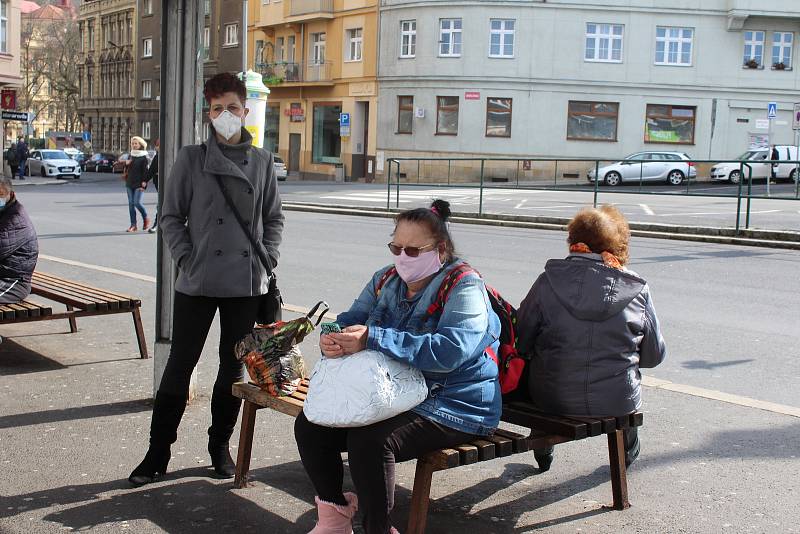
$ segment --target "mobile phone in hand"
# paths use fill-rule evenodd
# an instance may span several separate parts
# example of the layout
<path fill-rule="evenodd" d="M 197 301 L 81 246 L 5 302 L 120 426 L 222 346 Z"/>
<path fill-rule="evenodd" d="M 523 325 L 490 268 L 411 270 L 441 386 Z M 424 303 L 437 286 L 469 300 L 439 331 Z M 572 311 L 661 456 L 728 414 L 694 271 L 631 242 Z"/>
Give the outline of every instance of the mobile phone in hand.
<path fill-rule="evenodd" d="M 340 326 L 334 322 L 327 322 L 320 325 L 322 335 L 323 334 L 339 333 L 342 331 Z"/>

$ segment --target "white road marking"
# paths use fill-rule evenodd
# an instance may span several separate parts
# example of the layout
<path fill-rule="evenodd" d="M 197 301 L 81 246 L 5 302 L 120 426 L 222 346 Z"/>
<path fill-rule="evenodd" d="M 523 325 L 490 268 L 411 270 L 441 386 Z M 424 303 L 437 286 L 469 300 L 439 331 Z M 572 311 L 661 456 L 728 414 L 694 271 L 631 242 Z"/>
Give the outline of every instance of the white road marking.
<path fill-rule="evenodd" d="M 324 199 L 345 200 L 358 201 L 376 203 L 386 203 L 386 197 L 382 198 L 376 197 L 374 198 L 370 197 L 351 195 L 353 196 L 326 196 L 320 197 Z M 412 201 L 408 200 L 405 200 L 401 198 L 400 203 L 408 203 Z M 391 201 L 396 203 L 396 198 L 393 197 Z"/>
<path fill-rule="evenodd" d="M 694 216 L 717 215 L 726 216 L 731 214 L 735 215 L 735 212 L 706 212 L 684 213 L 660 214 L 654 215 L 659 217 L 680 216 Z M 782 210 L 762 210 L 760 211 L 751 211 L 750 214 L 755 214 L 772 213 L 779 212 Z M 744 212 L 741 214 L 744 215 Z"/>
<path fill-rule="evenodd" d="M 650 216 L 655 215 L 654 211 L 646 204 L 639 204 L 639 205 L 645 213 L 645 214 L 650 215 Z"/>
<path fill-rule="evenodd" d="M 152 283 L 156 283 L 156 278 L 154 277 L 107 267 L 91 264 L 76 261 L 47 255 L 43 254 L 39 254 L 37 258 L 64 264 L 117 275 Z"/>

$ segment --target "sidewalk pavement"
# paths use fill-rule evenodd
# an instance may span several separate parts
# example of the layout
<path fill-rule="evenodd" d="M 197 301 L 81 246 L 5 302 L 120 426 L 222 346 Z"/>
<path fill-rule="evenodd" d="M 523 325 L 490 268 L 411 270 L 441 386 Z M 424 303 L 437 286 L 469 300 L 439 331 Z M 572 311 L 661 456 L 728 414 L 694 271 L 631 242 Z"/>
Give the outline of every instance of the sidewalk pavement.
<path fill-rule="evenodd" d="M 314 525 L 313 491 L 299 461 L 290 418 L 270 410 L 259 410 L 253 447 L 251 488 L 232 490 L 232 481 L 210 478 L 206 448 L 210 395 L 216 370 L 214 349 L 220 335 L 214 326 L 199 367 L 200 397 L 187 408 L 173 452 L 170 474 L 161 482 L 134 490 L 125 479 L 145 453 L 150 419 L 153 361 L 138 359 L 134 332 L 128 315 L 78 319 L 79 333 L 69 335 L 66 321 L 1 327 L 0 362 L 0 532 L 19 534 L 82 530 L 101 533 L 204 533 L 237 532 L 277 533 L 308 532 Z M 606 439 L 598 437 L 558 446 L 552 470 L 539 474 L 531 452 L 435 474 L 428 530 L 431 534 L 466 532 L 473 534 L 530 532 L 655 533 L 799 532 L 800 525 L 800 422 L 799 418 L 655 388 L 646 388 L 641 458 L 627 472 L 632 509 L 620 512 L 603 509 L 611 500 Z M 42 260 L 42 270 L 143 298 L 143 316 L 152 353 L 155 284 Z M 399 464 L 395 525 L 404 531 L 414 473 L 414 462 Z M 313 334 L 302 346 L 311 366 L 315 355 Z"/>
<path fill-rule="evenodd" d="M 24 180 L 19 179 L 18 177 L 14 177 L 12 181 L 14 188 L 24 186 L 45 185 L 62 184 L 67 183 L 72 180 L 64 179 L 48 178 L 32 176 L 26 176 Z"/>

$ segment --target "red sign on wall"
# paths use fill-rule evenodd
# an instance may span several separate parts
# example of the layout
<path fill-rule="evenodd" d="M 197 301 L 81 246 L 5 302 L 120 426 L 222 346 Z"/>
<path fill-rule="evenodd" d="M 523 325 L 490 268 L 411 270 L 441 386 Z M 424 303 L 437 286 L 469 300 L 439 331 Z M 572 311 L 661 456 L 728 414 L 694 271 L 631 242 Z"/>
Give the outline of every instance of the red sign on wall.
<path fill-rule="evenodd" d="M 16 109 L 16 91 L 12 89 L 3 89 L 0 93 L 0 108 L 10 110 Z"/>
<path fill-rule="evenodd" d="M 467 91 L 469 92 L 465 92 L 465 97 L 464 95 L 465 100 L 480 100 L 480 92 L 471 92 Z"/>

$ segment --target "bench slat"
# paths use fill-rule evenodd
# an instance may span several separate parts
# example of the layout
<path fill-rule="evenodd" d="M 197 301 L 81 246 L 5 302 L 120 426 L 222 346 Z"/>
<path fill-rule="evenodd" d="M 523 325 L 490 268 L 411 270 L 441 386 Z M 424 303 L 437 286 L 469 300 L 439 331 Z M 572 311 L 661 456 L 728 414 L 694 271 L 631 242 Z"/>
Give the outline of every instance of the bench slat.
<path fill-rule="evenodd" d="M 423 455 L 422 460 L 433 466 L 435 470 L 444 470 L 460 466 L 460 454 L 458 450 L 452 449 L 441 449 Z"/>
<path fill-rule="evenodd" d="M 501 436 L 495 435 L 490 436 L 486 436 L 485 439 L 495 444 L 495 453 L 496 457 L 504 457 L 513 454 L 513 442 L 509 439 Z"/>
<path fill-rule="evenodd" d="M 52 292 L 59 293 L 63 293 L 65 296 L 97 303 L 102 302 L 106 302 L 109 300 L 87 292 L 79 288 L 73 287 L 67 284 L 63 284 L 58 282 L 39 278 L 32 282 L 32 288 L 40 288 Z"/>
<path fill-rule="evenodd" d="M 466 465 L 476 463 L 479 461 L 479 455 L 477 447 L 471 444 L 461 445 L 455 448 L 459 451 L 460 459 L 460 465 Z"/>
<path fill-rule="evenodd" d="M 503 411 L 502 420 L 517 425 L 545 431 L 575 439 L 585 439 L 588 435 L 588 430 L 587 425 L 583 423 L 571 422 L 557 416 L 546 415 L 536 411 L 528 405 L 524 403 L 512 403 L 503 407 Z"/>
<path fill-rule="evenodd" d="M 603 424 L 602 420 L 594 418 L 588 417 L 583 417 L 569 416 L 564 418 L 566 419 L 573 420 L 577 422 L 586 424 L 588 437 L 598 436 L 604 433 L 603 430 Z"/>
<path fill-rule="evenodd" d="M 20 318 L 27 318 L 29 315 L 27 308 L 15 303 L 7 305 L 15 311 L 15 317 Z"/>
<path fill-rule="evenodd" d="M 612 417 L 605 417 L 601 419 L 603 426 L 603 433 L 607 434 L 611 432 L 616 432 L 616 418 Z"/>
<path fill-rule="evenodd" d="M 24 307 L 28 310 L 29 317 L 38 317 L 42 315 L 42 308 L 30 302 L 24 300 L 18 303 L 18 304 Z"/>
<path fill-rule="evenodd" d="M 514 454 L 530 451 L 530 444 L 527 437 L 504 429 L 497 429 L 495 433 L 497 435 L 511 440 L 512 442 Z"/>
<path fill-rule="evenodd" d="M 629 415 L 625 415 L 623 416 L 618 416 L 614 419 L 616 419 L 616 428 L 619 430 L 624 430 L 630 428 L 630 422 Z"/>
<path fill-rule="evenodd" d="M 496 457 L 495 452 L 495 444 L 489 441 L 481 439 L 477 439 L 473 441 L 470 444 L 476 447 L 478 454 L 479 461 L 485 461 L 493 459 Z"/>
<path fill-rule="evenodd" d="M 242 383 L 235 383 L 232 388 L 233 395 L 263 407 L 268 407 L 285 414 L 295 417 L 302 411 L 303 406 L 303 402 L 291 397 L 273 397 L 267 392 L 263 391 L 255 385 Z"/>
<path fill-rule="evenodd" d="M 9 320 L 14 319 L 16 315 L 16 311 L 8 305 L 0 305 L 0 311 L 2 314 L 2 320 Z"/>
<path fill-rule="evenodd" d="M 54 287 L 47 284 L 38 283 L 32 284 L 31 293 L 83 310 L 92 311 L 98 310 L 100 307 L 97 302 L 82 295 L 77 295 L 58 287 Z"/>
<path fill-rule="evenodd" d="M 629 415 L 630 421 L 630 425 L 631 427 L 635 427 L 642 426 L 643 424 L 643 414 L 640 412 L 636 412 L 634 413 Z"/>
<path fill-rule="evenodd" d="M 34 279 L 54 283 L 58 285 L 81 291 L 109 302 L 117 302 L 124 307 L 133 307 L 140 303 L 140 300 L 130 296 L 98 288 L 77 282 L 72 280 L 68 280 L 45 273 L 35 272 Z"/>

